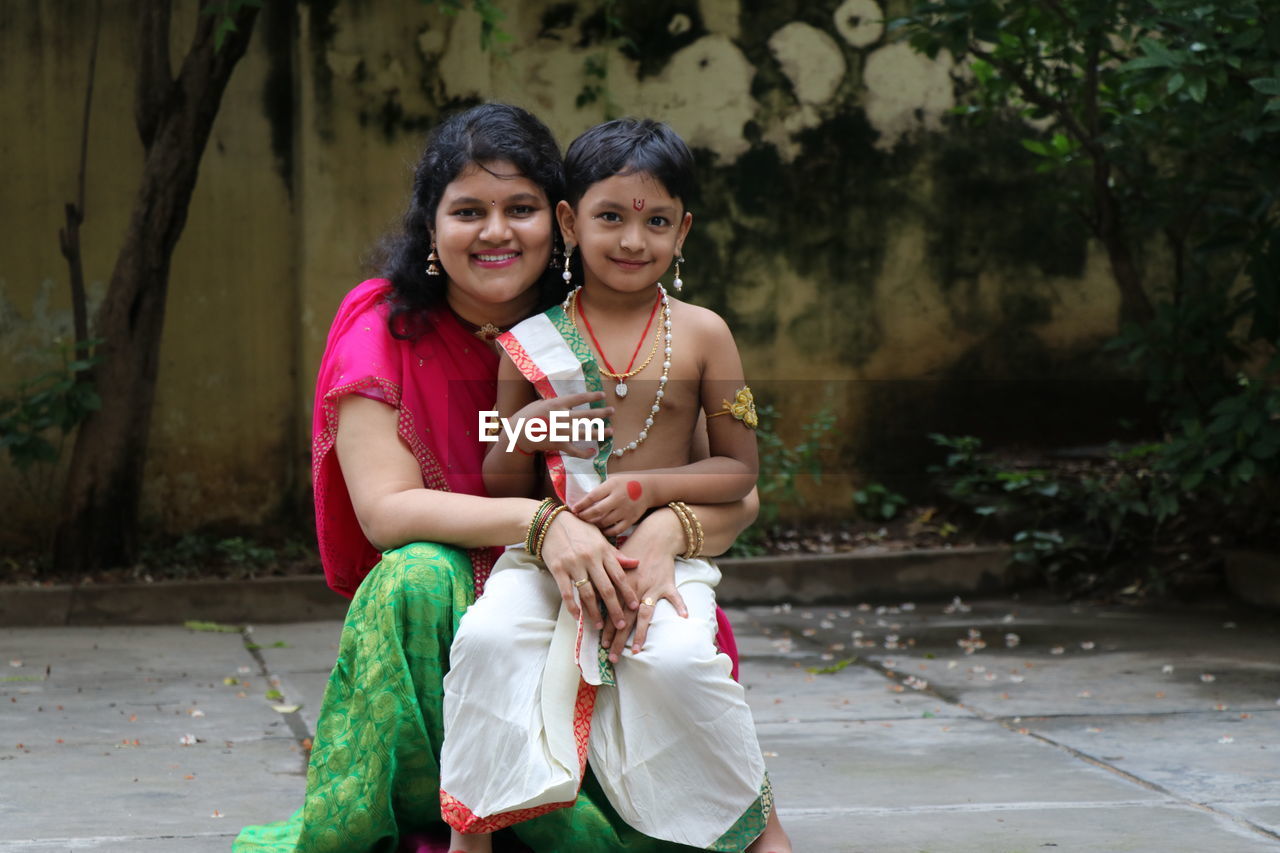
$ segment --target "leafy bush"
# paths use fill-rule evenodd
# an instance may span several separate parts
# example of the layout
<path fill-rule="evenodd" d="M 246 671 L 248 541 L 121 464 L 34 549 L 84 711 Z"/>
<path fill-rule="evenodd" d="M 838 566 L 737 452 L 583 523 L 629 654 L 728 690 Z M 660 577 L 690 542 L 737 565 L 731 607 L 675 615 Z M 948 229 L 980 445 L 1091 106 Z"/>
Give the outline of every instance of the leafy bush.
<path fill-rule="evenodd" d="M 889 489 L 879 482 L 872 482 L 854 492 L 853 499 L 860 515 L 867 520 L 886 521 L 892 520 L 908 502 L 906 497 Z"/>
<path fill-rule="evenodd" d="M 813 482 L 821 482 L 823 458 L 831 446 L 830 438 L 835 426 L 835 416 L 830 406 L 825 406 L 801 427 L 802 440 L 790 445 L 776 432 L 780 416 L 772 405 L 764 404 L 757 408 L 758 423 L 756 434 L 760 462 L 757 485 L 760 501 L 760 512 L 756 524 L 739 536 L 729 554 L 733 556 L 752 556 L 764 553 L 763 541 L 769 528 L 776 524 L 784 507 L 804 505 L 805 499 L 800 486 L 804 478 L 811 478 Z"/>
<path fill-rule="evenodd" d="M 21 471 L 26 472 L 35 464 L 56 462 L 59 457 L 62 442 L 91 412 L 100 408 L 101 400 L 93 386 L 84 380 L 83 373 L 91 368 L 97 359 L 92 357 L 78 357 L 70 346 L 58 341 L 52 345 L 61 360 L 59 366 L 35 377 L 21 381 L 12 397 L 0 398 L 0 445 L 6 449 L 12 463 Z M 56 433 L 57 444 L 50 436 Z"/>

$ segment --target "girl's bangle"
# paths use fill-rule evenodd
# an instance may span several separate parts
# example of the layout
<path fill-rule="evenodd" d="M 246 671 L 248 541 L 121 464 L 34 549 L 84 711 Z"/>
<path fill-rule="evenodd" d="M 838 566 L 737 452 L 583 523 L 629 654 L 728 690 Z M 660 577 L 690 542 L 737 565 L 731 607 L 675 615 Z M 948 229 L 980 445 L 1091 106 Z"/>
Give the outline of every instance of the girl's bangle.
<path fill-rule="evenodd" d="M 677 514 L 685 534 L 686 550 L 681 556 L 685 559 L 693 559 L 701 556 L 704 543 L 704 531 L 694 512 L 684 503 L 680 501 L 673 501 L 667 505 Z"/>

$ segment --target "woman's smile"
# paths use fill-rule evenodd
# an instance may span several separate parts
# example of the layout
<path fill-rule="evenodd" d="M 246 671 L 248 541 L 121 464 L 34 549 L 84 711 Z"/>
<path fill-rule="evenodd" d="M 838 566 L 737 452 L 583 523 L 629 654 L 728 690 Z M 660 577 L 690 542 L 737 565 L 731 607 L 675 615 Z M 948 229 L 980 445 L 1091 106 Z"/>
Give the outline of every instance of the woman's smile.
<path fill-rule="evenodd" d="M 514 263 L 521 257 L 522 253 L 514 250 L 477 252 L 472 254 L 473 263 L 483 268 L 490 269 L 498 269 L 507 267 Z"/>

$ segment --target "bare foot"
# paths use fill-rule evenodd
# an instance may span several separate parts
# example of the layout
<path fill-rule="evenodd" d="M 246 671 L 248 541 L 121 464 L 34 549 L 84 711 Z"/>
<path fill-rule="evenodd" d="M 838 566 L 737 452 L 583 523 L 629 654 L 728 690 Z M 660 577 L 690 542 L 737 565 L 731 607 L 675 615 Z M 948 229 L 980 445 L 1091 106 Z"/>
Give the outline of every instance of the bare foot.
<path fill-rule="evenodd" d="M 770 814 L 763 833 L 746 849 L 746 853 L 792 853 L 792 847 L 788 836 L 782 827 L 775 807 Z"/>
<path fill-rule="evenodd" d="M 491 833 L 464 834 L 452 829 L 449 847 L 450 853 L 492 853 L 492 838 Z"/>

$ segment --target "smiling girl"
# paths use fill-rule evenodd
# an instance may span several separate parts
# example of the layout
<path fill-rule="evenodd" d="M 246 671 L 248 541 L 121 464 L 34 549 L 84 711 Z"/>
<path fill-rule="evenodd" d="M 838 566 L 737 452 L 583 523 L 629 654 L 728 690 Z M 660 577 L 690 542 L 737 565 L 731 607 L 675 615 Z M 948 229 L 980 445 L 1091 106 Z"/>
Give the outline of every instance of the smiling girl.
<path fill-rule="evenodd" d="M 732 333 L 716 313 L 673 299 L 658 280 L 680 254 L 693 220 L 684 203 L 693 192 L 693 156 L 666 124 L 628 119 L 599 124 L 573 142 L 566 157 L 566 198 L 556 210 L 568 253 L 578 250 L 582 285 L 561 305 L 523 322 L 498 339 L 508 357 L 500 364 L 497 409 L 504 418 L 540 399 L 565 401 L 598 390 L 603 398 L 578 411 L 611 416 L 612 437 L 593 447 L 533 440 L 527 432 L 511 447 L 497 444 L 486 456 L 483 473 L 490 495 L 537 495 L 543 466 L 556 496 L 544 498 L 520 545 L 509 546 L 456 634 L 445 684 L 445 738 L 441 761 L 441 803 L 454 851 L 489 851 L 488 833 L 573 804 L 589 762 L 604 793 L 624 821 L 649 836 L 707 850 L 789 853 L 790 846 L 773 810 L 772 792 L 744 693 L 715 644 L 717 566 L 701 556 L 704 536 L 699 518 L 683 501 L 711 504 L 738 501 L 754 488 L 756 473 L 755 414 Z M 543 531 L 566 511 L 619 538 L 653 510 L 669 508 L 681 519 L 684 549 L 673 573 L 637 587 L 640 603 L 634 634 L 610 633 L 601 619 L 581 616 L 589 601 L 609 595 L 592 576 L 553 577 L 540 570 Z M 706 422 L 707 457 L 689 463 L 699 425 Z"/>

